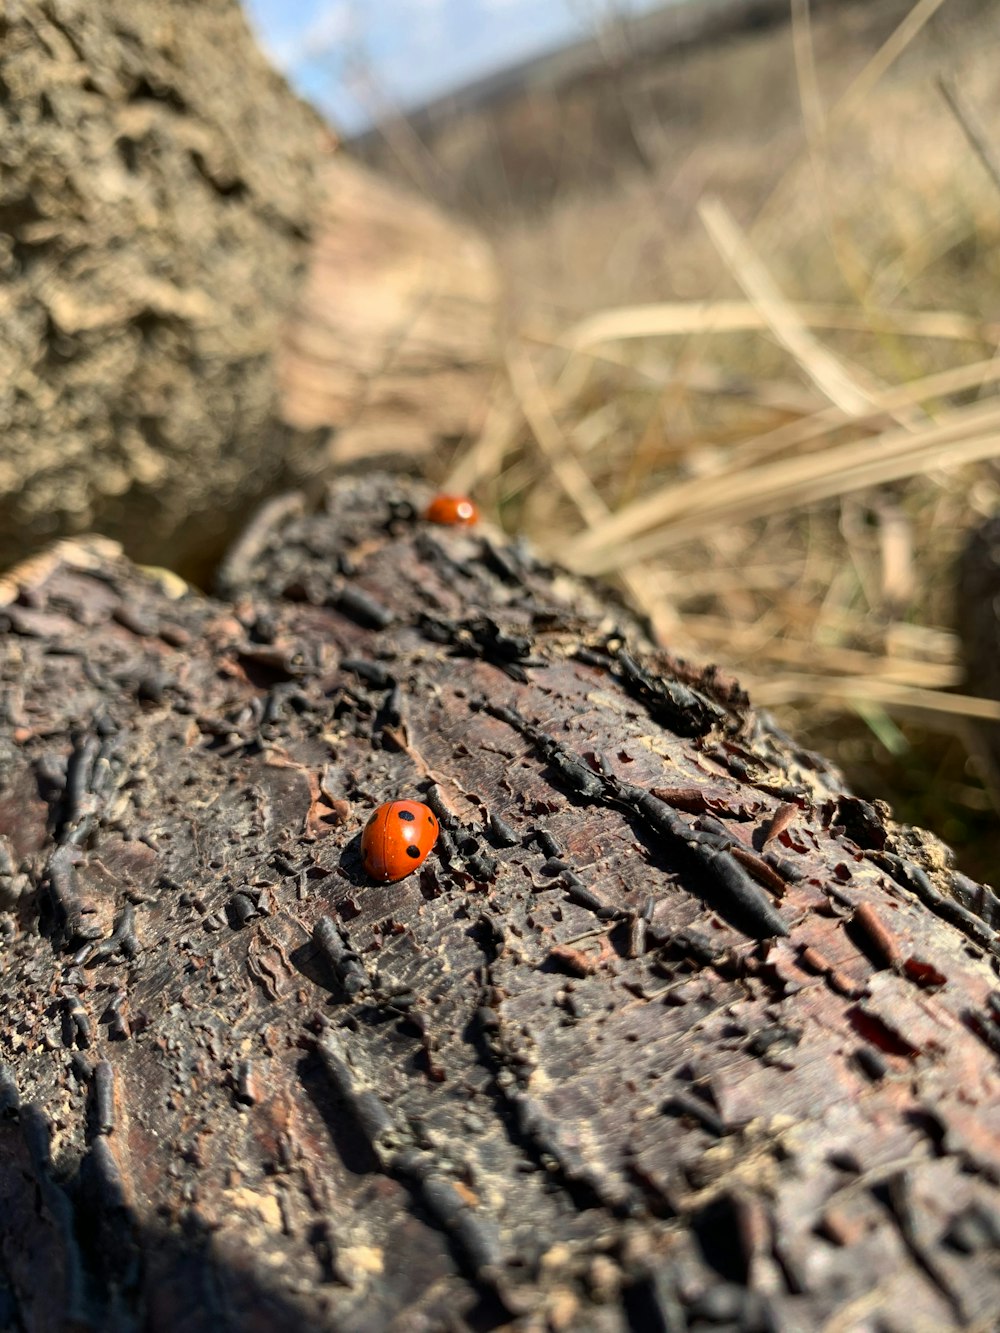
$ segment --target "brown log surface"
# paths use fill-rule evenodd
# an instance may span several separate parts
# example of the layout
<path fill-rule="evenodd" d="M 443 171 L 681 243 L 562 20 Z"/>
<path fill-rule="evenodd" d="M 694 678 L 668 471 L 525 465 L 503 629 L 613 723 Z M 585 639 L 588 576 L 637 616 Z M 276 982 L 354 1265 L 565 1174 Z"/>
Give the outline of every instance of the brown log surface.
<path fill-rule="evenodd" d="M 328 456 L 338 467 L 393 455 L 410 459 L 431 455 L 445 443 L 477 433 L 498 363 L 499 277 L 495 259 L 485 240 L 470 226 L 448 216 L 410 190 L 384 179 L 338 152 L 323 169 L 324 201 L 317 213 L 306 275 L 277 347 L 277 374 L 282 418 L 299 431 L 334 430 Z"/>
<path fill-rule="evenodd" d="M 584 1330 L 990 1328 L 1000 1303 L 1000 1022 L 996 896 L 951 871 L 942 845 L 845 792 L 836 772 L 783 737 L 719 671 L 692 668 L 648 647 L 624 610 L 487 531 L 432 529 L 417 517 L 412 493 L 376 479 L 337 485 L 318 515 L 291 501 L 252 528 L 225 568 L 229 602 L 175 595 L 100 544 L 62 547 L 8 581 L 1 608 L 5 725 L 1 739 L 0 1322 L 19 1329 L 580 1329 Z M 445 832 L 423 868 L 397 885 L 373 886 L 358 864 L 359 833 L 374 806 L 399 795 L 431 801 Z"/>

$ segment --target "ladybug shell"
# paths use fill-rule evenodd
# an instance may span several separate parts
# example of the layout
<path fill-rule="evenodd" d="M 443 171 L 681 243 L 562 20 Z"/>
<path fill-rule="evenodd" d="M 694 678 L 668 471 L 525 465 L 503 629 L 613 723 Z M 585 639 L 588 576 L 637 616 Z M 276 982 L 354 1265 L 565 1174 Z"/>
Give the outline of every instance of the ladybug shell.
<path fill-rule="evenodd" d="M 421 865 L 437 841 L 439 830 L 438 820 L 428 806 L 418 802 L 401 800 L 381 804 L 370 817 L 362 833 L 361 853 L 364 870 L 372 878 L 381 882 L 392 882 L 404 878 Z"/>
<path fill-rule="evenodd" d="M 469 526 L 475 524 L 479 518 L 479 509 L 472 500 L 462 496 L 439 494 L 432 499 L 425 513 L 425 518 L 429 521 L 440 525 Z"/>

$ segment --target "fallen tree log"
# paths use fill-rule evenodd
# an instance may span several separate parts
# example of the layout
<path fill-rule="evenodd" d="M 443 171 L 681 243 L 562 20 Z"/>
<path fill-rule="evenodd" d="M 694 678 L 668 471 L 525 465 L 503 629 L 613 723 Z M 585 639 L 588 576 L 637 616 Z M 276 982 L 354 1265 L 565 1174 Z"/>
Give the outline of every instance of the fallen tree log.
<path fill-rule="evenodd" d="M 3 1021 L 0 1034 L 0 1325 L 21 1329 L 579 1329 L 583 1330 L 989 1328 L 1000 1302 L 999 900 L 952 871 L 942 845 L 846 792 L 836 771 L 783 736 L 720 671 L 693 668 L 651 648 L 625 609 L 487 531 L 433 528 L 420 519 L 412 490 L 374 479 L 338 484 L 316 515 L 291 498 L 253 526 L 224 567 L 226 602 L 180 594 L 134 569 L 104 542 L 64 546 L 12 575 L 3 594 L 0 868 Z M 375 805 L 400 796 L 430 802 L 443 828 L 436 849 L 416 873 L 396 884 L 373 885 L 358 861 L 359 833 Z"/>

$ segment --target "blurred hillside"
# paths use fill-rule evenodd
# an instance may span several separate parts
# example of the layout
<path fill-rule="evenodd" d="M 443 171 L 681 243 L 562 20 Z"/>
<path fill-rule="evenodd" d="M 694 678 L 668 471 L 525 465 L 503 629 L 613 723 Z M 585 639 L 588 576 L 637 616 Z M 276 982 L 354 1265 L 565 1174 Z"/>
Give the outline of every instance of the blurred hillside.
<path fill-rule="evenodd" d="M 789 28 L 790 0 L 680 0 L 644 15 L 609 10 L 595 35 L 463 87 L 401 117 L 387 113 L 378 127 L 350 139 L 350 151 L 391 174 L 401 175 L 488 221 L 549 207 L 571 193 L 592 189 L 606 190 L 636 168 L 650 172 L 687 157 L 693 142 L 752 135 L 755 149 L 763 149 L 771 136 L 800 122 L 795 69 L 783 49 Z M 910 0 L 810 0 L 817 61 L 833 74 L 880 45 L 913 6 Z M 964 3 L 962 21 L 988 8 L 984 3 Z M 767 165 L 758 159 L 753 171 L 767 183 Z"/>
<path fill-rule="evenodd" d="M 820 268 L 831 279 L 809 293 L 814 297 L 846 294 L 817 235 L 858 215 L 862 224 L 899 207 L 887 229 L 915 236 L 935 212 L 958 211 L 977 190 L 992 208 L 996 187 L 977 162 L 940 84 L 957 85 L 973 121 L 987 128 L 1000 126 L 1000 7 L 988 0 L 691 0 L 609 24 L 599 36 L 470 86 L 403 118 L 394 117 L 350 143 L 351 152 L 470 216 L 492 234 L 508 257 L 509 280 L 518 310 L 579 314 L 616 302 L 714 295 L 719 275 L 717 257 L 697 216 L 698 202 L 716 192 L 742 222 L 753 222 L 790 168 L 812 174 L 793 216 L 776 222 L 783 266 Z M 822 107 L 831 107 L 899 29 L 922 12 L 929 17 L 852 110 L 846 131 L 822 139 Z M 809 69 L 797 61 L 790 15 L 803 14 Z"/>

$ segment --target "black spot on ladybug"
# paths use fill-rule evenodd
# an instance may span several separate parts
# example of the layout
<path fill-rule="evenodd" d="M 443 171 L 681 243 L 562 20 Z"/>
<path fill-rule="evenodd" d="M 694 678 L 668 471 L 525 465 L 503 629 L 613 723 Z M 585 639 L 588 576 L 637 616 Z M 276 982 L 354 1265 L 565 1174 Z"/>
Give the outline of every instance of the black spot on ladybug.
<path fill-rule="evenodd" d="M 419 848 L 411 844 L 406 849 L 406 855 L 414 859 L 419 859 L 421 856 L 421 852 Z"/>
<path fill-rule="evenodd" d="M 433 826 L 436 822 L 436 818 L 432 815 L 427 815 L 427 822 Z"/>
<path fill-rule="evenodd" d="M 413 822 L 415 818 L 414 814 L 410 811 L 406 810 L 397 811 L 399 819 L 409 822 Z"/>

